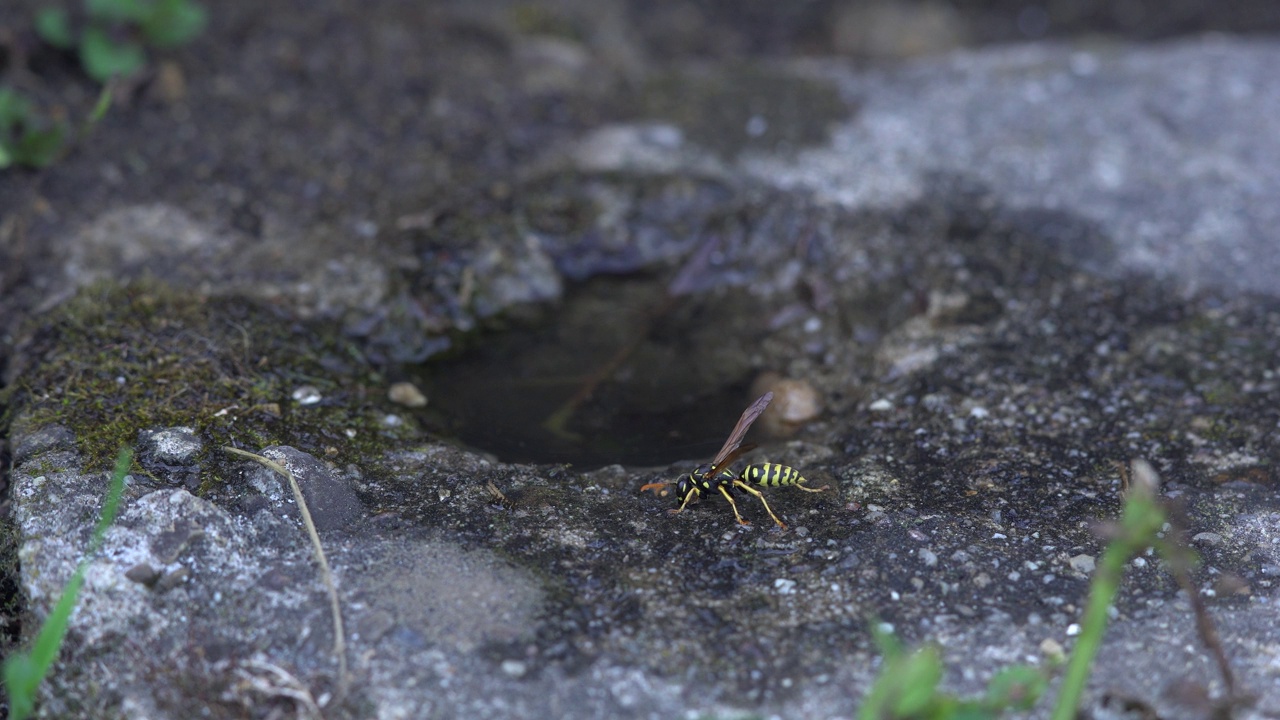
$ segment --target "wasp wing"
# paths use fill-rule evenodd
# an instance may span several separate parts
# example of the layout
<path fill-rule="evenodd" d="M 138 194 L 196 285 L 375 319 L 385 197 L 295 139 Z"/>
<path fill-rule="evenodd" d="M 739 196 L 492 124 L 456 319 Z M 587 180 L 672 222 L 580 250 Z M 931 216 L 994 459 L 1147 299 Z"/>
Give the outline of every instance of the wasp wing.
<path fill-rule="evenodd" d="M 764 411 L 772 400 L 773 393 L 769 392 L 759 398 L 749 407 L 745 410 L 722 447 L 713 460 L 712 466 L 717 469 L 723 466 L 728 458 L 732 455 L 736 458 L 734 451 L 738 449 L 752 424 Z"/>
<path fill-rule="evenodd" d="M 711 466 L 712 470 L 706 477 L 713 477 L 719 473 L 719 471 L 730 466 L 740 457 L 744 454 L 756 448 L 755 444 L 743 445 L 732 451 L 718 463 Z"/>

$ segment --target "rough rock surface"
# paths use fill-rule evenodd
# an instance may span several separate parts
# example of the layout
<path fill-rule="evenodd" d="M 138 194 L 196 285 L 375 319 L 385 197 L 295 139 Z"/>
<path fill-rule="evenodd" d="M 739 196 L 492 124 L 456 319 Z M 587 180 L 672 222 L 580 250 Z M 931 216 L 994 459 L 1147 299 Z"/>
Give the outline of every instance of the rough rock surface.
<path fill-rule="evenodd" d="M 507 156 L 459 123 L 457 146 L 510 172 L 502 184 L 415 214 L 383 208 L 349 235 L 219 228 L 172 204 L 141 204 L 95 218 L 55 250 L 45 306 L 7 369 L 13 402 L 11 502 L 31 629 L 48 611 L 85 548 L 104 489 L 103 447 L 122 439 L 142 448 L 119 519 L 91 564 L 65 649 L 40 698 L 45 717 L 237 717 L 296 711 L 332 717 L 852 717 L 878 669 L 869 618 L 889 623 L 904 640 L 940 647 L 949 691 L 973 695 L 1009 663 L 1046 664 L 1045 648 L 1072 648 L 1100 539 L 1092 525 L 1119 512 L 1124 462 L 1142 456 L 1157 466 L 1204 563 L 1194 576 L 1243 690 L 1254 697 L 1240 717 L 1278 714 L 1280 505 L 1276 498 L 1280 336 L 1276 204 L 1280 191 L 1280 43 L 1221 40 L 1082 48 L 1046 45 L 973 51 L 876 71 L 827 60 L 768 67 L 756 97 L 809 97 L 823 89 L 846 114 L 723 117 L 711 101 L 684 117 L 619 113 L 593 126 L 561 127 L 503 93 L 518 90 L 596 97 L 618 66 L 593 67 L 588 46 L 489 35 L 466 25 L 486 50 L 432 111 L 456 123 L 510 111 Z M 789 529 L 774 528 L 752 497 L 737 501 L 752 527 L 738 527 L 722 499 L 710 497 L 676 517 L 639 486 L 689 472 L 686 464 L 653 469 L 504 464 L 433 438 L 422 420 L 385 400 L 391 361 L 432 357 L 455 331 L 562 296 L 566 282 L 607 272 L 674 269 L 713 246 L 687 296 L 694 316 L 685 355 L 652 364 L 687 364 L 690 385 L 732 385 L 756 369 L 807 381 L 825 400 L 822 417 L 755 455 L 796 467 L 832 492 L 765 491 Z M 1088 709 L 1100 715 L 1125 702 L 1170 717 L 1206 716 L 1226 691 L 1197 636 L 1189 604 L 1153 556 L 1133 561 L 1096 667 Z M 328 599 L 291 495 L 274 472 L 219 450 L 225 444 L 263 453 L 295 472 L 316 518 L 339 595 L 350 677 L 340 677 Z M 718 89 L 727 101 L 755 75 L 703 67 L 675 72 L 683 88 Z M 388 168 L 388 179 L 418 180 L 444 156 Z M 345 345 L 300 319 L 340 325 L 359 340 Z M 73 289 L 90 274 L 129 286 Z M 278 50 L 303 73 L 309 58 L 287 47 Z M 483 75 L 495 83 L 489 94 L 461 87 Z M 403 72 L 431 66 L 414 54 Z"/>

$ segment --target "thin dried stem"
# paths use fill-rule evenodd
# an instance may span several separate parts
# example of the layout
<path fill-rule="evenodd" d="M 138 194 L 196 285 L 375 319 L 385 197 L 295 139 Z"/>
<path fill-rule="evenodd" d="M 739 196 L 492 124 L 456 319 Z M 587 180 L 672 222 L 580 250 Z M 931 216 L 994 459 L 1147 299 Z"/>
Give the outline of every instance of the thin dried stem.
<path fill-rule="evenodd" d="M 346 695 L 349 679 L 346 659 L 345 636 L 337 590 L 319 537 L 301 489 L 292 473 L 284 466 L 261 455 L 227 446 L 222 448 L 229 453 L 243 456 L 253 460 L 272 470 L 286 478 L 299 508 L 302 519 L 311 541 L 321 572 L 322 580 L 325 585 L 329 595 L 335 635 L 334 652 L 338 660 L 339 667 L 338 700 Z"/>

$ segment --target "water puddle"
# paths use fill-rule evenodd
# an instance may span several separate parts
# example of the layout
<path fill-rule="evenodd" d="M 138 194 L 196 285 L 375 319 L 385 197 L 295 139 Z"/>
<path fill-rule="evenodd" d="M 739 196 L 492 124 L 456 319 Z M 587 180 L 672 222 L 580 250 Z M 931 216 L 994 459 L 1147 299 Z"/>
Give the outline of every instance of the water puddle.
<path fill-rule="evenodd" d="M 615 463 L 633 466 L 663 465 L 680 460 L 707 458 L 715 452 L 749 400 L 749 386 L 756 373 L 749 360 L 752 333 L 764 334 L 759 311 L 743 293 L 730 291 L 671 297 L 662 281 L 651 277 L 596 278 L 573 290 L 547 322 L 513 327 L 481 339 L 476 348 L 454 358 L 426 364 L 419 379 L 430 397 L 431 416 L 447 434 L 509 462 L 569 463 L 583 470 Z"/>

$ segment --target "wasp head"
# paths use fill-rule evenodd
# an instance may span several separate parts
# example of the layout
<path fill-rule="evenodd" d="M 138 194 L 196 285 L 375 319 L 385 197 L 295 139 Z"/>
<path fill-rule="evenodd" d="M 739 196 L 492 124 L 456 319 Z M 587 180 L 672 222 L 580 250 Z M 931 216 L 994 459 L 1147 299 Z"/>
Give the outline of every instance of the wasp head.
<path fill-rule="evenodd" d="M 697 489 L 697 485 L 693 474 L 682 478 L 678 482 L 676 496 L 677 502 L 683 502 L 690 492 Z"/>

